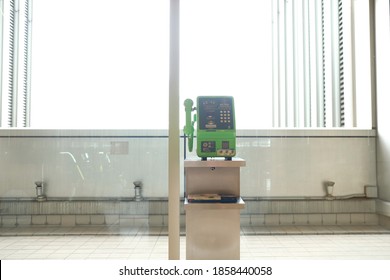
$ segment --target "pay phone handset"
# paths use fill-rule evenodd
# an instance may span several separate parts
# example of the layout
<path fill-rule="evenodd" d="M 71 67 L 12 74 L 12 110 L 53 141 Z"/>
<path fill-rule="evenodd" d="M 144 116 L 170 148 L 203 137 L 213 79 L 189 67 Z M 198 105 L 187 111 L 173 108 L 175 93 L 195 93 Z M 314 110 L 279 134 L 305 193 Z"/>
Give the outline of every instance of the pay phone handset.
<path fill-rule="evenodd" d="M 193 101 L 190 99 L 186 99 L 184 103 L 186 114 L 186 124 L 184 128 L 184 132 L 188 137 L 188 141 L 189 151 L 191 152 L 193 148 L 194 124 L 197 120 L 197 155 L 203 159 L 201 160 L 207 160 L 207 157 L 225 157 L 226 160 L 231 160 L 236 154 L 236 131 L 235 126 L 234 99 L 230 96 L 199 96 L 197 99 L 197 107 L 193 108 Z M 196 110 L 193 120 L 191 120 L 192 112 Z"/>

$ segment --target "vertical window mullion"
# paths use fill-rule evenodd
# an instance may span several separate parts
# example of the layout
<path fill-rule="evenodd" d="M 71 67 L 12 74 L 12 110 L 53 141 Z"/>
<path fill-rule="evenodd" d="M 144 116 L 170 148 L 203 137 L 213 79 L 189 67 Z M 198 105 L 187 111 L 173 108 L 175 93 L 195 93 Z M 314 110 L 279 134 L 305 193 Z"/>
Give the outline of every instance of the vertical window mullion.
<path fill-rule="evenodd" d="M 286 79 L 285 88 L 286 115 L 285 120 L 285 127 L 296 127 L 295 116 L 295 99 L 296 97 L 294 65 L 295 64 L 294 41 L 294 31 L 295 27 L 294 22 L 294 1 L 285 1 L 285 19 L 284 23 L 285 29 L 285 59 L 286 63 L 285 74 Z"/>
<path fill-rule="evenodd" d="M 30 115 L 31 105 L 31 47 L 32 25 L 32 0 L 25 0 L 24 21 L 24 51 L 23 74 L 23 127 L 30 127 L 30 119 L 31 113 Z"/>
<path fill-rule="evenodd" d="M 303 118 L 303 127 L 311 127 L 312 123 L 311 118 L 311 86 L 312 82 L 311 73 L 311 44 L 312 40 L 311 35 L 311 30 L 313 29 L 310 24 L 310 1 L 304 0 L 302 3 L 302 34 L 303 55 L 303 99 L 304 101 L 303 106 L 304 112 L 302 112 Z"/>
<path fill-rule="evenodd" d="M 325 23 L 324 4 L 324 0 L 320 0 L 318 4 L 319 7 L 317 17 L 319 20 L 318 28 L 319 28 L 318 33 L 319 41 L 317 57 L 319 61 L 318 66 L 319 67 L 318 72 L 317 78 L 320 83 L 321 88 L 317 92 L 318 97 L 317 100 L 317 117 L 318 115 L 317 124 L 318 127 L 326 127 L 327 122 L 326 115 L 327 108 L 326 107 L 326 61 L 325 57 L 326 53 L 325 48 Z"/>
<path fill-rule="evenodd" d="M 344 127 L 354 127 L 356 124 L 354 114 L 355 116 L 354 93 L 354 76 L 353 72 L 354 66 L 353 58 L 354 54 L 353 39 L 354 36 L 352 31 L 353 27 L 352 0 L 343 0 L 342 12 L 343 22 L 343 41 L 343 54 L 342 71 L 343 69 L 342 82 L 343 98 L 344 106 L 342 110 L 343 114 Z"/>
<path fill-rule="evenodd" d="M 272 103 L 273 101 L 272 108 L 273 106 L 272 115 L 272 127 L 280 127 L 279 99 L 280 85 L 279 65 L 280 53 L 280 49 L 279 32 L 278 34 L 279 26 L 279 1 L 271 1 L 272 9 L 272 69 Z"/>
<path fill-rule="evenodd" d="M 287 104 L 286 98 L 287 94 L 287 78 L 286 73 L 287 65 L 286 50 L 287 46 L 286 39 L 286 20 L 285 11 L 286 13 L 285 5 L 285 1 L 281 0 L 280 1 L 278 9 L 281 16 L 279 16 L 279 27 L 278 31 L 279 35 L 279 42 L 280 46 L 279 51 L 279 62 L 278 66 L 279 70 L 279 81 L 280 81 L 279 85 L 280 89 L 279 94 L 279 127 L 286 127 L 287 123 L 286 124 L 287 116 L 287 108 L 286 104 Z"/>
<path fill-rule="evenodd" d="M 18 76 L 18 62 L 19 30 L 19 0 L 10 0 L 10 19 L 9 42 L 9 63 L 8 102 L 8 126 L 13 127 L 17 126 L 17 112 Z"/>
<path fill-rule="evenodd" d="M 287 54 L 286 21 L 286 4 L 284 0 L 272 1 L 273 25 L 273 29 L 272 33 L 273 39 L 273 89 L 273 127 L 283 127 L 287 126 L 287 89 L 288 91 L 287 82 L 287 63 L 288 65 L 286 54 Z"/>
<path fill-rule="evenodd" d="M 343 2 L 342 0 L 338 0 L 338 27 L 339 49 L 339 95 L 340 105 L 340 127 L 345 127 L 345 106 L 344 85 L 344 37 L 343 16 Z"/>
<path fill-rule="evenodd" d="M 298 51 L 299 49 L 299 37 L 301 33 L 302 28 L 299 28 L 300 25 L 298 20 L 302 17 L 299 17 L 299 11 L 303 9 L 300 5 L 301 1 L 292 1 L 292 16 L 293 38 L 293 83 L 294 93 L 293 102 L 294 111 L 293 109 L 294 121 L 294 127 L 298 127 L 302 124 L 300 122 L 301 118 L 300 114 L 301 114 L 302 109 L 300 105 L 301 95 L 300 97 L 301 89 L 299 79 L 301 75 L 300 67 L 301 63 L 301 58 Z"/>
<path fill-rule="evenodd" d="M 331 48 L 332 66 L 331 70 L 332 74 L 332 124 L 333 127 L 340 127 L 341 121 L 340 107 L 341 103 L 340 86 L 340 43 L 343 43 L 340 39 L 340 35 L 339 26 L 340 22 L 339 11 L 339 7 L 338 0 L 332 0 L 330 5 L 331 31 L 330 29 L 331 37 Z"/>
<path fill-rule="evenodd" d="M 310 55 L 314 59 L 311 59 L 311 93 L 310 91 L 311 99 L 311 125 L 317 127 L 326 127 L 326 110 L 327 112 L 326 103 L 326 69 L 327 65 L 326 58 L 326 50 L 325 45 L 326 41 L 325 30 L 325 13 L 324 0 L 315 0 L 310 9 L 311 13 L 310 20 L 312 27 L 310 35 L 313 39 Z"/>
<path fill-rule="evenodd" d="M 310 101 L 310 94 L 308 87 L 310 84 L 310 76 L 308 64 L 310 60 L 309 58 L 310 50 L 308 46 L 309 42 L 309 38 L 308 34 L 309 26 L 307 19 L 308 13 L 306 0 L 301 0 L 297 1 L 294 1 L 294 66 L 295 96 L 295 114 L 296 122 L 295 127 L 308 127 L 310 122 L 310 116 L 306 113 L 311 110 L 309 105 L 308 107 L 308 101 Z"/>
<path fill-rule="evenodd" d="M 332 127 L 334 124 L 334 107 L 333 96 L 334 92 L 333 89 L 334 81 L 333 68 L 334 64 L 333 55 L 332 20 L 332 1 L 327 1 L 323 0 L 324 6 L 323 5 L 324 21 L 324 57 L 323 56 L 325 66 L 324 71 L 325 86 L 324 97 L 324 108 L 326 120 L 325 127 Z"/>
<path fill-rule="evenodd" d="M 318 14 L 318 0 L 313 1 L 311 0 L 307 0 L 308 12 L 307 18 L 307 22 L 309 26 L 309 50 L 308 59 L 309 83 L 309 88 L 307 94 L 311 98 L 306 98 L 307 106 L 306 104 L 307 115 L 307 119 L 308 126 L 313 127 L 317 127 L 317 121 L 318 117 L 317 112 L 317 105 L 318 93 L 321 88 L 320 84 L 320 80 L 317 78 L 321 75 L 318 74 L 320 69 L 318 65 L 319 65 L 320 61 L 318 58 L 319 51 L 318 50 L 320 43 L 318 32 L 319 21 L 317 16 Z"/>

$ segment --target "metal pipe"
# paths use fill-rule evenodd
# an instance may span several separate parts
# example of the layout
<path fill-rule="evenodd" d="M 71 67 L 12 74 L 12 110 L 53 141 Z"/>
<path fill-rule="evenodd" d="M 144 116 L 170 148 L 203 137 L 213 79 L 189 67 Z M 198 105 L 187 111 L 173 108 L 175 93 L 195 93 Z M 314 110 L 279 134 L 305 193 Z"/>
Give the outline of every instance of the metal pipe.
<path fill-rule="evenodd" d="M 243 197 L 244 202 L 245 201 L 290 201 L 288 200 L 297 201 L 318 200 L 326 200 L 326 196 L 303 196 L 287 197 L 277 196 L 275 197 Z M 345 200 L 355 198 L 366 198 L 368 197 L 364 194 L 349 194 L 351 195 L 336 196 L 332 196 L 333 200 Z"/>

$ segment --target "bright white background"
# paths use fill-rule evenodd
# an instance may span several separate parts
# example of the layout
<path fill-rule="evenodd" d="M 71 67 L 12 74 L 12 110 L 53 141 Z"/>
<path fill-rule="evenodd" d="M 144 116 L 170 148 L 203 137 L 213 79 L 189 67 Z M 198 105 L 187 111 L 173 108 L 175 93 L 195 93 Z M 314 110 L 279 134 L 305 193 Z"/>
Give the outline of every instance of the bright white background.
<path fill-rule="evenodd" d="M 36 0 L 34 4 L 32 82 L 32 128 L 92 128 L 163 129 L 168 127 L 169 37 L 169 0 L 150 0 L 140 1 L 118 0 L 108 2 L 101 0 Z M 271 67 L 271 1 L 243 0 L 226 0 L 202 1 L 182 0 L 181 5 L 181 57 L 180 88 L 182 100 L 200 95 L 231 95 L 235 97 L 238 129 L 271 127 L 272 76 Z M 184 105 L 181 120 L 184 124 Z"/>

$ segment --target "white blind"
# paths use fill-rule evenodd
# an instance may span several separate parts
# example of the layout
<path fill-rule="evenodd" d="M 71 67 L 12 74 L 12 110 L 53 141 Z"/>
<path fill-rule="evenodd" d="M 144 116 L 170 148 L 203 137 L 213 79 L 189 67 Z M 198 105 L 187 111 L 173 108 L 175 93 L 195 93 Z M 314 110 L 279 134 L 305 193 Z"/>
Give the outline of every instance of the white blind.
<path fill-rule="evenodd" d="M 19 126 L 28 127 L 30 118 L 30 96 L 31 74 L 31 47 L 32 25 L 32 0 L 12 0 L 8 1 L 0 1 L 0 7 L 1 11 L 0 16 L 0 84 L 0 126 L 17 127 Z M 7 96 L 2 93 L 8 92 Z"/>
<path fill-rule="evenodd" d="M 273 107 L 273 127 L 339 127 L 344 126 L 344 88 L 343 9 L 342 0 L 277 0 L 272 2 L 273 26 Z"/>

